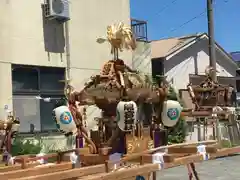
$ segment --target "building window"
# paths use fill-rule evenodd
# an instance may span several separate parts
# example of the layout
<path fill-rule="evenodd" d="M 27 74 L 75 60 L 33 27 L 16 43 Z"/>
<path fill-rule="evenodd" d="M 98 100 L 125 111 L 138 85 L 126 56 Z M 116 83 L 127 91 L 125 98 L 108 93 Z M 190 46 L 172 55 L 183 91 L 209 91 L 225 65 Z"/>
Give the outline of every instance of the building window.
<path fill-rule="evenodd" d="M 60 80 L 64 80 L 64 69 L 60 68 L 41 68 L 40 73 L 40 87 L 41 91 L 62 91 L 64 87 L 64 84 L 58 81 Z"/>
<path fill-rule="evenodd" d="M 240 92 L 240 80 L 238 78 L 236 81 L 236 86 L 237 92 Z M 236 70 L 236 77 L 240 77 L 240 70 L 238 70 L 240 69 Z"/>
<path fill-rule="evenodd" d="M 27 66 L 13 65 L 12 68 L 13 95 L 13 105 L 14 111 L 21 121 L 20 132 L 27 133 L 31 132 L 34 129 L 35 132 L 43 131 L 41 132 L 55 131 L 56 129 L 55 123 L 52 119 L 52 112 L 54 105 L 56 101 L 64 96 L 63 89 L 64 91 L 64 83 L 59 81 L 64 79 L 64 68 L 48 67 L 41 67 Z"/>
<path fill-rule="evenodd" d="M 33 91 L 31 92 L 37 91 L 39 90 L 39 86 L 38 81 L 39 73 L 38 69 L 34 68 L 26 67 L 17 67 L 12 69 L 12 77 L 13 87 L 13 91 L 16 92 Z"/>
<path fill-rule="evenodd" d="M 157 84 L 161 84 L 161 83 L 164 79 L 164 64 L 165 58 L 154 58 L 151 60 L 152 68 L 152 76 L 154 80 Z"/>

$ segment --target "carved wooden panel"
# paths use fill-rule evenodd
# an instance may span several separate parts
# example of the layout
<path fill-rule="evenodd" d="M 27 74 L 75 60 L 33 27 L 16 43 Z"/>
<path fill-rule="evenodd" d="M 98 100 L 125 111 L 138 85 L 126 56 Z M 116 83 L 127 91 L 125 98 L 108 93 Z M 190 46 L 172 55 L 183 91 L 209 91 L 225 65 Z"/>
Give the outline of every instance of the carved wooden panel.
<path fill-rule="evenodd" d="M 222 87 L 214 88 L 207 88 L 209 89 L 194 87 L 193 85 L 193 92 L 194 92 L 197 104 L 201 107 L 204 106 L 226 106 L 228 101 L 227 100 L 227 89 Z"/>

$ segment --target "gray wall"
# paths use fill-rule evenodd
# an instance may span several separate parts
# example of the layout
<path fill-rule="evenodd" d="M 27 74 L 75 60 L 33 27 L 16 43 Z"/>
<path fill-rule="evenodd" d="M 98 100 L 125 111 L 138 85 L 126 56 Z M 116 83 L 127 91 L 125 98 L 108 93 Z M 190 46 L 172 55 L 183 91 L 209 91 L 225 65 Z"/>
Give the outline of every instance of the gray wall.
<path fill-rule="evenodd" d="M 138 70 L 146 74 L 147 74 L 151 75 L 152 71 L 151 64 L 151 44 L 146 42 L 137 42 L 137 48 L 134 52 L 133 55 L 132 66 L 133 68 Z"/>
<path fill-rule="evenodd" d="M 66 67 L 65 39 L 63 26 L 53 21 L 46 21 L 43 17 L 43 13 L 41 4 L 44 0 L 0 0 L 0 82 L 1 86 L 0 97 L 0 112 L 3 112 L 4 106 L 7 105 L 11 111 L 13 105 L 12 98 L 12 87 L 11 64 L 40 65 L 41 66 Z M 70 41 L 71 65 L 71 73 L 72 85 L 79 90 L 83 87 L 84 83 L 89 80 L 90 76 L 98 73 L 104 63 L 112 58 L 109 44 L 100 44 L 96 43 L 96 39 L 100 37 L 106 37 L 106 27 L 114 23 L 123 22 L 130 25 L 130 4 L 129 0 L 70 0 L 70 14 L 71 20 L 69 21 Z M 15 106 L 20 106 L 22 113 L 29 113 L 28 118 L 24 120 L 34 124 L 36 129 L 40 129 L 39 121 L 33 121 L 31 117 L 31 113 L 39 113 L 36 109 L 39 104 L 39 100 L 28 100 L 28 106 L 32 105 L 30 109 L 24 107 L 28 97 L 22 97 L 22 100 L 16 102 Z M 132 61 L 132 52 L 124 52 L 119 55 L 126 63 L 131 65 Z M 89 115 L 89 120 L 92 120 L 95 112 L 94 107 L 88 109 Z M 21 127 L 22 130 L 29 129 L 29 126 Z M 63 144 L 66 144 L 64 139 Z M 3 117 L 2 113 L 0 115 Z"/>
<path fill-rule="evenodd" d="M 0 3 L 0 79 L 1 86 L 5 89 L 0 91 L 0 110 L 7 104 L 11 109 L 12 105 L 11 63 L 19 64 L 64 67 L 66 66 L 65 41 L 63 26 L 53 21 L 48 21 L 44 20 L 41 4 L 43 0 L 1 0 Z M 88 80 L 91 75 L 98 73 L 103 63 L 112 58 L 109 45 L 106 43 L 101 45 L 95 42 L 97 38 L 106 36 L 106 27 L 113 23 L 117 23 L 121 21 L 130 25 L 130 7 L 129 0 L 93 0 L 89 1 L 75 0 L 71 0 L 70 5 L 70 12 L 71 20 L 69 21 L 71 62 L 71 70 L 72 84 L 78 89 L 82 88 L 84 83 Z M 128 64 L 132 64 L 132 56 L 131 52 L 120 53 L 120 57 Z"/>

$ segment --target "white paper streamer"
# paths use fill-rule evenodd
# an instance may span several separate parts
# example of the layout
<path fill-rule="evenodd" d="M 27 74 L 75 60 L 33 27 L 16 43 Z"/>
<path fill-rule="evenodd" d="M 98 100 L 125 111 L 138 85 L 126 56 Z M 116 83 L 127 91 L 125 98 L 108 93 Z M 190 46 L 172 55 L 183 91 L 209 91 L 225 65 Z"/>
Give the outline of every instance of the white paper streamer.
<path fill-rule="evenodd" d="M 49 97 L 47 98 L 43 98 L 43 101 L 46 102 L 50 102 L 51 100 L 51 98 Z"/>
<path fill-rule="evenodd" d="M 43 98 L 40 96 L 36 96 L 35 98 L 39 100 L 43 100 L 45 102 L 51 102 L 51 98 L 50 97 L 44 98 Z"/>
<path fill-rule="evenodd" d="M 200 145 L 198 146 L 197 147 L 197 152 L 203 156 L 203 160 L 208 160 L 209 158 L 209 154 L 207 154 L 206 149 L 206 145 Z"/>
<path fill-rule="evenodd" d="M 38 96 L 26 98 L 16 98 L 16 97 L 12 99 L 17 99 L 30 100 L 36 99 L 39 100 L 43 100 L 45 102 L 51 102 L 51 100 L 58 100 L 61 98 L 57 98 L 51 97 L 53 98 L 49 97 L 43 98 L 39 95 Z M 11 99 L 13 98 L 8 98 Z"/>
<path fill-rule="evenodd" d="M 9 156 L 8 163 L 8 165 L 14 165 L 15 163 L 15 157 Z"/>
<path fill-rule="evenodd" d="M 72 164 L 77 164 L 78 160 L 78 157 L 75 152 L 72 152 L 70 155 L 70 160 Z"/>
<path fill-rule="evenodd" d="M 2 155 L 5 162 L 6 159 L 7 164 L 10 165 L 14 165 L 15 163 L 15 157 L 14 157 L 9 153 L 5 150 Z"/>
<path fill-rule="evenodd" d="M 43 158 L 40 159 L 36 161 L 38 162 L 42 165 L 43 164 L 47 164 L 48 162 Z M 45 155 L 44 153 L 40 153 L 35 156 L 37 157 L 41 157 Z"/>
<path fill-rule="evenodd" d="M 36 96 L 35 98 L 41 100 L 39 99 L 43 99 L 39 96 Z"/>
<path fill-rule="evenodd" d="M 109 160 L 112 162 L 114 162 L 114 169 L 118 169 L 117 168 L 119 165 L 120 164 L 115 162 L 120 161 L 122 155 L 119 153 L 113 153 L 115 154 L 111 154 L 109 157 Z"/>
<path fill-rule="evenodd" d="M 164 161 L 163 156 L 167 153 L 163 152 L 159 152 L 152 155 L 152 163 L 155 164 L 159 164 L 159 166 L 160 164 L 159 169 L 163 169 L 164 167 Z"/>

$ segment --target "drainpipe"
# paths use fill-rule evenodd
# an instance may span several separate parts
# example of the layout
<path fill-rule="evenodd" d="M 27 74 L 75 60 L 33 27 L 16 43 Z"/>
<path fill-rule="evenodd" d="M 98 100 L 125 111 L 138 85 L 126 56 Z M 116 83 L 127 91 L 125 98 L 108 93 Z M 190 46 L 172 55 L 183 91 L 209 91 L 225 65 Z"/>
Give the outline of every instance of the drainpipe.
<path fill-rule="evenodd" d="M 69 33 L 69 29 L 68 22 L 67 20 L 64 24 L 65 28 L 65 39 L 66 55 L 66 61 L 65 76 L 65 88 L 69 85 L 70 75 L 70 68 L 71 64 L 70 57 L 70 48 Z"/>
<path fill-rule="evenodd" d="M 68 87 L 70 78 L 71 78 L 70 75 L 71 64 L 70 55 L 70 49 L 69 32 L 69 25 L 67 20 L 64 24 L 65 26 L 65 38 L 66 54 L 66 60 L 65 77 L 65 88 Z M 82 148 L 83 146 L 83 138 L 81 134 L 79 133 L 78 133 L 75 140 L 76 144 L 76 148 Z M 70 143 L 69 145 L 73 143 L 73 139 L 71 139 L 69 143 Z"/>
<path fill-rule="evenodd" d="M 66 50 L 65 48 L 66 52 L 66 60 L 65 77 L 65 88 L 67 88 L 69 84 L 70 76 L 70 68 L 71 64 L 70 57 L 70 49 L 69 32 L 69 25 L 67 20 L 64 24 L 65 32 L 65 44 Z M 67 144 L 68 148 L 70 148 L 71 150 L 73 143 L 73 137 L 69 136 L 67 139 Z"/>

